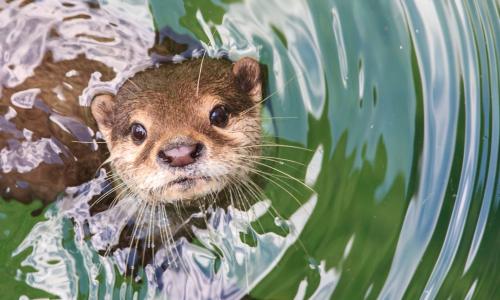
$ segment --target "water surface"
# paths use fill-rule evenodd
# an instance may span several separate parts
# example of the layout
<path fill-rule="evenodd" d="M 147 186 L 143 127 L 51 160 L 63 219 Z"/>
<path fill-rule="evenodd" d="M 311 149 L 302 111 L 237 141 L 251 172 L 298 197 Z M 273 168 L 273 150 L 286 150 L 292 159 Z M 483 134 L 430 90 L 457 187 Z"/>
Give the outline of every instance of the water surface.
<path fill-rule="evenodd" d="M 268 69 L 268 100 L 263 123 L 268 135 L 275 135 L 280 143 L 311 148 L 311 152 L 281 147 L 274 155 L 302 162 L 305 166 L 282 166 L 283 170 L 311 185 L 315 193 L 300 188 L 297 183 L 289 180 L 291 195 L 282 189 L 284 183 L 267 183 L 264 196 L 250 211 L 214 211 L 207 230 L 196 231 L 197 243 L 179 241 L 176 247 L 187 269 L 173 265 L 159 274 L 154 266 L 146 268 L 143 280 L 132 284 L 120 274 L 120 254 L 104 258 L 96 252 L 111 241 L 106 233 L 86 241 L 82 232 L 85 219 L 96 232 L 105 233 L 113 215 L 87 216 L 89 196 L 102 190 L 102 177 L 68 191 L 57 203 L 46 208 L 41 216 L 32 217 L 30 212 L 40 207 L 39 202 L 28 205 L 3 201 L 0 207 L 0 251 L 2 278 L 0 287 L 10 298 L 52 296 L 64 298 L 122 298 L 135 294 L 139 297 L 238 298 L 246 294 L 258 299 L 390 299 L 411 298 L 492 299 L 500 296 L 498 263 L 500 182 L 499 169 L 499 4 L 495 1 L 381 1 L 374 3 L 363 1 L 249 1 L 101 1 L 101 10 L 91 12 L 92 19 L 63 21 L 64 17 L 83 12 L 89 14 L 88 6 L 76 1 L 71 8 L 58 1 L 45 0 L 20 7 L 21 1 L 0 4 L 0 67 L 0 80 L 4 86 L 17 86 L 29 75 L 45 52 L 52 49 L 58 59 L 69 59 L 80 53 L 111 66 L 118 74 L 115 80 L 103 83 L 95 76 L 79 101 L 86 106 L 94 88 L 114 89 L 125 78 L 149 62 L 147 50 L 154 43 L 154 29 L 168 27 L 180 34 L 186 34 L 201 41 L 208 54 L 215 55 L 222 48 L 233 59 L 248 55 L 259 59 Z M 104 43 L 77 35 L 82 32 L 113 37 L 113 42 Z M 46 39 L 51 26 L 58 27 L 60 38 Z M 167 250 L 157 259 L 169 260 Z"/>

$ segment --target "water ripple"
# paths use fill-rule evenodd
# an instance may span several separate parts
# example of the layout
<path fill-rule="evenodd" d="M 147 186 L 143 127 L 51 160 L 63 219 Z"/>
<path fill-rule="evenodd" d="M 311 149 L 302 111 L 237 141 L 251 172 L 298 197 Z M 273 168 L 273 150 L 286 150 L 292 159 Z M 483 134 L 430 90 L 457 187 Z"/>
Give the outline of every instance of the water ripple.
<path fill-rule="evenodd" d="M 117 244 L 117 237 L 137 208 L 135 199 L 127 199 L 112 209 L 91 216 L 88 203 L 92 196 L 102 192 L 105 173 L 82 186 L 70 188 L 60 202 L 46 212 L 46 220 L 37 223 L 12 255 L 17 258 L 24 255 L 16 279 L 62 298 L 77 298 L 87 291 L 91 300 L 106 296 L 123 298 L 240 298 L 247 294 L 299 299 L 356 298 L 400 299 L 405 298 L 492 298 L 498 280 L 497 231 L 500 182 L 499 173 L 500 138 L 499 43 L 498 1 L 448 2 L 411 0 L 388 4 L 378 4 L 331 0 L 282 2 L 278 0 L 230 1 L 173 1 L 167 13 L 162 1 L 100 0 L 102 9 L 90 11 L 84 2 L 67 0 L 73 5 L 64 5 L 58 0 L 42 0 L 22 7 L 21 1 L 0 4 L 0 80 L 5 87 L 14 87 L 30 76 L 47 50 L 54 52 L 56 60 L 71 59 L 80 53 L 113 67 L 118 76 L 110 82 L 101 81 L 100 74 L 94 73 L 79 102 L 86 106 L 95 90 L 115 91 L 123 79 L 151 63 L 147 51 L 154 39 L 155 16 L 169 16 L 168 26 L 200 36 L 209 55 L 216 56 L 223 50 L 233 59 L 250 55 L 268 64 L 270 100 L 264 112 L 275 119 L 266 125 L 272 134 L 291 139 L 313 149 L 304 169 L 306 182 L 317 190 L 305 203 L 291 210 L 289 197 L 270 189 L 274 201 L 260 199 L 250 211 L 215 209 L 206 229 L 194 229 L 198 245 L 181 238 L 174 247 L 186 268 L 171 265 L 174 250 L 165 247 L 157 252 L 154 262 L 146 267 L 144 283 L 131 293 L 129 279 L 123 279 L 127 255 L 134 250 L 123 248 L 104 258 L 96 252 Z M 49 140 L 31 141 L 31 132 L 15 126 L 17 110 L 37 106 L 35 87 L 14 94 L 0 119 L 0 130 L 27 142 L 10 144 L 2 149 L 2 167 L 22 172 L 53 158 L 41 155 L 54 152 L 54 158 L 64 151 Z M 81 140 L 93 141 L 95 133 L 54 113 L 50 120 Z M 270 216 L 270 232 L 257 232 L 247 220 L 263 219 L 276 207 L 289 212 L 288 217 Z M 241 234 L 251 235 L 257 243 L 253 247 L 241 239 Z M 31 158 L 29 167 L 16 162 L 21 155 Z M 281 236 L 271 230 L 289 230 Z M 32 267 L 37 271 L 28 273 L 23 267 Z M 52 90 L 63 101 L 59 88 Z M 296 153 L 285 157 L 297 160 Z"/>

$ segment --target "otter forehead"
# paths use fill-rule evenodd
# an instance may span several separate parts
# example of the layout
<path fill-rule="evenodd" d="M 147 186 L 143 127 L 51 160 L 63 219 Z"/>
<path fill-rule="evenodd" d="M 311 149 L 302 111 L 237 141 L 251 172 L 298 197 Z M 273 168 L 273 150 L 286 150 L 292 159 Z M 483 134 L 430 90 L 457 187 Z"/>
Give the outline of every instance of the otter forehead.
<path fill-rule="evenodd" d="M 249 95 L 239 88 L 237 79 L 232 72 L 231 63 L 225 60 L 207 59 L 202 65 L 200 61 L 190 61 L 179 64 L 168 64 L 142 71 L 126 81 L 117 93 L 117 104 L 116 109 L 127 114 L 132 111 L 138 109 L 148 110 L 159 117 L 163 115 L 186 111 L 190 111 L 194 108 L 208 103 L 217 101 L 227 106 L 234 112 L 243 111 L 253 105 Z"/>
<path fill-rule="evenodd" d="M 207 123 L 207 116 L 209 111 L 214 107 L 218 105 L 224 105 L 233 114 L 237 114 L 252 106 L 252 102 L 244 98 L 231 98 L 226 95 L 222 96 L 204 93 L 193 97 L 180 95 L 176 97 L 169 97 L 163 93 L 159 92 L 146 91 L 135 93 L 134 97 L 124 100 L 119 98 L 118 105 L 114 112 L 121 118 L 129 120 L 136 118 L 142 119 L 147 118 L 154 120 L 157 125 L 166 124 L 170 125 L 174 127 L 190 121 L 196 121 L 197 118 L 203 118 L 203 123 Z M 196 126 L 201 124 L 192 124 Z"/>
<path fill-rule="evenodd" d="M 188 61 L 178 64 L 163 64 L 158 67 L 149 68 L 136 74 L 130 79 L 126 81 L 123 87 L 118 93 L 117 97 L 122 97 L 129 98 L 131 92 L 135 92 L 147 91 L 160 93 L 171 99 L 186 98 L 194 98 L 199 93 L 226 95 L 227 94 L 244 95 L 238 87 L 236 78 L 232 72 L 231 63 L 225 60 L 211 59 L 205 59 L 203 63 L 199 60 Z"/>

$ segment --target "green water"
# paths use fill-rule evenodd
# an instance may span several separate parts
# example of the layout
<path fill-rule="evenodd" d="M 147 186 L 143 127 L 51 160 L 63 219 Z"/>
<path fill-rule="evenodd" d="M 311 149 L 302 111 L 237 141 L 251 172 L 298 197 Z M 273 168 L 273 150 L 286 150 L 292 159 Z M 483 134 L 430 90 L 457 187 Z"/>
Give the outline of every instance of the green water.
<path fill-rule="evenodd" d="M 260 47 L 261 62 L 272 67 L 277 53 L 284 61 L 285 78 L 305 76 L 304 81 L 324 79 L 325 85 L 318 98 L 312 99 L 316 114 L 305 114 L 303 99 L 296 82 L 291 83 L 282 97 L 274 97 L 271 104 L 276 116 L 294 116 L 298 119 L 276 122 L 280 136 L 299 141 L 312 150 L 322 144 L 326 155 L 322 162 L 320 178 L 314 187 L 319 197 L 318 205 L 300 238 L 310 256 L 325 261 L 327 268 L 334 267 L 341 275 L 332 298 L 351 299 L 403 296 L 412 299 L 426 296 L 424 290 L 439 259 L 449 259 L 447 270 L 439 279 L 442 283 L 430 297 L 461 299 L 471 296 L 482 300 L 499 297 L 498 245 L 499 241 L 498 116 L 498 1 L 460 1 L 431 5 L 427 15 L 417 16 L 416 4 L 385 1 L 308 1 L 296 6 L 304 8 L 299 15 L 312 22 L 316 53 L 296 39 L 292 30 L 281 27 L 286 17 L 262 2 L 252 13 L 268 15 L 259 26 L 272 26 L 272 31 L 263 30 L 248 34 Z M 320 278 L 309 267 L 302 249 L 297 247 L 289 250 L 278 266 L 250 293 L 254 298 L 289 299 L 294 295 L 301 280 L 308 277 L 308 291 L 313 291 Z M 234 4 L 206 1 L 185 1 L 170 12 L 159 0 L 151 4 L 158 26 L 168 25 L 192 33 L 202 40 L 207 38 L 195 20 L 195 12 L 199 9 L 207 22 L 225 25 L 238 22 L 236 13 L 223 23 L 224 15 Z M 410 244 L 400 256 L 400 260 L 415 261 L 399 291 L 391 294 L 385 289 L 391 268 L 396 269 L 395 251 L 401 239 Z M 415 210 L 409 211 L 409 206 L 431 201 L 435 203 L 423 207 L 412 235 L 402 232 L 403 223 Z M 470 266 L 464 270 L 477 229 L 484 221 L 484 229 L 477 252 Z M 463 223 L 455 253 L 449 253 L 450 242 L 443 242 L 457 227 L 457 223 Z M 439 30 L 433 22 L 442 25 L 441 45 L 428 43 L 424 38 Z M 302 66 L 292 70 L 290 56 L 299 50 Z M 285 195 L 284 200 L 275 201 L 278 210 L 287 211 L 292 206 Z M 321 68 L 319 77 L 307 76 L 314 67 Z M 353 240 L 350 254 L 344 258 L 345 246 Z M 458 220 L 452 218 L 459 205 L 463 211 Z M 442 58 L 432 52 L 442 51 L 449 61 L 438 61 Z M 428 108 L 441 104 L 444 109 L 435 112 Z M 270 92 L 277 88 L 270 75 Z M 469 193 L 464 195 L 463 184 L 469 184 Z M 342 37 L 335 37 L 335 23 Z M 259 28 L 250 19 L 250 29 Z M 260 35 L 264 32 L 273 32 L 272 37 Z M 348 78 L 343 78 L 342 69 L 346 70 Z M 432 163 L 421 162 L 430 157 Z M 245 18 L 238 25 L 245 27 Z"/>
<path fill-rule="evenodd" d="M 311 152 L 281 147 L 274 155 L 308 164 L 316 149 L 321 148 L 323 152 L 318 178 L 312 186 L 318 196 L 316 205 L 297 243 L 289 248 L 274 269 L 248 293 L 254 299 L 292 299 L 301 291 L 306 298 L 313 296 L 322 279 L 315 266 L 323 261 L 325 270 L 333 270 L 336 278 L 326 295 L 333 299 L 427 299 L 495 299 L 500 297 L 500 211 L 499 138 L 500 114 L 499 81 L 500 3 L 493 0 L 432 2 L 417 1 L 258 1 L 202 0 L 170 1 L 152 0 L 149 4 L 156 28 L 171 27 L 175 32 L 188 34 L 214 47 L 256 48 L 261 62 L 268 70 L 268 93 L 273 95 L 265 105 L 275 119 L 266 124 L 276 134 L 278 142 L 309 148 Z M 10 256 L 40 218 L 29 215 L 39 204 L 24 206 L 13 201 L 0 204 L 0 272 L 2 276 L 0 287 L 6 300 L 23 294 L 40 298 L 46 293 L 27 287 L 22 278 L 14 279 L 24 255 Z M 265 190 L 275 209 L 284 217 L 289 217 L 309 198 L 310 192 L 291 181 L 297 201 L 275 184 L 267 184 Z M 258 232 L 272 230 L 273 216 L 267 215 L 255 227 Z M 285 166 L 283 170 L 302 180 L 305 175 L 305 167 Z M 86 292 L 80 288 L 80 298 L 86 298 Z"/>

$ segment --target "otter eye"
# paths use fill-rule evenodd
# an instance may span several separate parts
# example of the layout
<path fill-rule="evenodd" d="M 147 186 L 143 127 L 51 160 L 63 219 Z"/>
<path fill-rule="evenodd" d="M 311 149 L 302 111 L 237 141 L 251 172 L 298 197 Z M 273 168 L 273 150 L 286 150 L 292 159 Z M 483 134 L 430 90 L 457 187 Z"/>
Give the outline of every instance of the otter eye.
<path fill-rule="evenodd" d="M 215 126 L 223 128 L 227 125 L 228 119 L 229 118 L 228 113 L 225 107 L 221 105 L 219 105 L 214 107 L 211 111 L 209 115 L 210 123 Z"/>
<path fill-rule="evenodd" d="M 131 129 L 130 131 L 133 141 L 138 144 L 142 143 L 145 139 L 147 135 L 147 132 L 143 125 L 142 125 L 138 123 L 134 123 L 131 125 Z"/>

